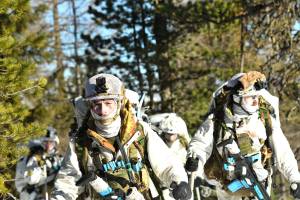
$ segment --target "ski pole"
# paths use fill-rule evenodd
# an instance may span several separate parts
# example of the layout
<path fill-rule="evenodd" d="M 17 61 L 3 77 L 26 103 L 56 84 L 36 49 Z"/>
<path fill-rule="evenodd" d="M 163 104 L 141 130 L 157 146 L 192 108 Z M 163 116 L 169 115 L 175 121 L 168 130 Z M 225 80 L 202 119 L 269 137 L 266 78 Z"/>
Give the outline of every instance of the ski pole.
<path fill-rule="evenodd" d="M 47 189 L 48 191 L 47 184 L 47 168 L 46 163 L 43 167 L 43 171 L 46 178 L 44 186 L 45 194 L 45 200 L 48 200 L 48 193 Z"/>

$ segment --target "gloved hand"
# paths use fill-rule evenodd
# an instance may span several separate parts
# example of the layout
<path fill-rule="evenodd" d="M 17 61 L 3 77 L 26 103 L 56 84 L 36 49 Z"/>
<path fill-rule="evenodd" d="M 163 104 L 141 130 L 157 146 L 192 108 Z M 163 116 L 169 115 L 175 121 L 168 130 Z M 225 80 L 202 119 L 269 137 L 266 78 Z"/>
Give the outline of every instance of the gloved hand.
<path fill-rule="evenodd" d="M 203 180 L 199 177 L 197 176 L 194 180 L 194 187 L 201 187 L 199 186 L 203 185 Z"/>
<path fill-rule="evenodd" d="M 174 182 L 173 181 L 170 187 L 174 190 L 172 190 L 172 194 L 174 198 L 174 199 L 179 200 L 189 200 L 191 198 L 192 194 L 191 190 L 188 184 L 189 183 L 184 182 L 181 182 L 178 184 Z"/>
<path fill-rule="evenodd" d="M 45 159 L 45 162 L 47 169 L 51 169 L 52 168 L 52 164 L 50 160 L 49 159 Z"/>
<path fill-rule="evenodd" d="M 138 191 L 136 187 L 132 187 L 127 191 L 126 198 L 124 199 L 129 200 L 144 200 L 144 196 Z"/>
<path fill-rule="evenodd" d="M 292 183 L 290 189 L 291 187 L 291 193 L 295 199 L 300 199 L 300 183 Z"/>
<path fill-rule="evenodd" d="M 60 165 L 58 160 L 54 154 L 52 155 L 50 155 L 44 154 L 42 158 L 43 158 L 44 164 L 46 165 L 47 169 L 47 173 L 50 174 L 55 173 L 60 169 Z"/>
<path fill-rule="evenodd" d="M 95 191 L 101 196 L 101 199 L 108 200 L 114 200 L 112 199 L 120 200 L 124 200 L 125 198 L 125 193 L 121 190 L 117 189 L 113 190 L 103 179 L 97 176 L 95 172 L 92 171 L 87 174 L 81 177 L 76 183 L 77 186 L 81 186 L 86 184 L 90 184 Z"/>
<path fill-rule="evenodd" d="M 215 187 L 215 186 L 210 184 L 205 180 L 201 178 L 198 176 L 194 179 L 194 187 L 200 187 L 200 186 L 204 187 L 208 187 L 214 189 Z"/>
<path fill-rule="evenodd" d="M 113 190 L 108 194 L 104 196 L 101 196 L 101 199 L 106 200 L 124 200 L 125 198 L 125 193 L 121 190 L 119 189 L 115 189 L 117 190 Z"/>
<path fill-rule="evenodd" d="M 190 172 L 193 172 L 197 170 L 198 168 L 199 159 L 198 157 L 194 158 L 192 157 L 188 157 L 187 161 L 185 165 L 185 169 Z"/>

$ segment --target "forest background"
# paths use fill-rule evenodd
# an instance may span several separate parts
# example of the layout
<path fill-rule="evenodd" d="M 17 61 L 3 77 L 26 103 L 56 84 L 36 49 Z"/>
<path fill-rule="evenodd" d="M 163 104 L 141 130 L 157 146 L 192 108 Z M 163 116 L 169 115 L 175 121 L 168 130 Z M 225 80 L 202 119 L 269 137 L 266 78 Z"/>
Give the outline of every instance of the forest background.
<path fill-rule="evenodd" d="M 230 1 L 220 0 L 209 1 L 191 0 L 120 0 L 116 1 L 104 0 L 87 1 L 83 0 L 1 0 L 0 5 L 0 155 L 0 199 L 8 199 L 12 196 L 17 196 L 14 186 L 14 174 L 16 161 L 27 152 L 26 145 L 30 139 L 43 135 L 48 125 L 55 127 L 59 133 L 61 154 L 64 153 L 74 115 L 71 100 L 83 93 L 83 84 L 87 77 L 102 72 L 115 74 L 125 82 L 127 87 L 141 94 L 146 93 L 147 97 L 144 105 L 149 107 L 147 114 L 166 112 L 175 112 L 184 118 L 192 135 L 201 123 L 208 109 L 212 92 L 234 74 L 251 70 L 261 71 L 267 76 L 269 91 L 280 98 L 280 116 L 283 129 L 290 142 L 298 162 L 300 158 L 299 132 L 300 90 L 300 26 L 298 22 L 300 14 L 300 2 L 296 0 L 234 0 Z M 274 189 L 279 198 L 288 199 L 289 188 L 284 186 L 283 181 Z"/>

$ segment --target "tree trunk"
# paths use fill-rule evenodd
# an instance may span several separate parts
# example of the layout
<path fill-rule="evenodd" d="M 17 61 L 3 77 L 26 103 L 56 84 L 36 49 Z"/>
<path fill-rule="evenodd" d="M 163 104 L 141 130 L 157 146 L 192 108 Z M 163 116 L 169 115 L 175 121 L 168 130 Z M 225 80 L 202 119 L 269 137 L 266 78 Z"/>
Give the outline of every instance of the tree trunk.
<path fill-rule="evenodd" d="M 77 32 L 78 34 L 77 27 L 77 20 L 76 7 L 75 0 L 71 0 L 73 16 L 73 30 L 74 44 L 74 48 L 75 66 L 75 79 L 76 91 L 76 95 L 79 96 L 81 95 L 81 89 L 80 91 L 81 85 L 81 79 L 80 66 L 78 54 L 78 43 Z"/>
<path fill-rule="evenodd" d="M 56 60 L 56 77 L 58 85 L 57 85 L 59 93 L 60 93 L 61 97 L 63 97 L 65 84 L 64 81 L 63 72 L 64 74 L 63 59 L 63 54 L 61 48 L 60 28 L 59 22 L 58 5 L 58 0 L 53 0 L 53 12 L 54 30 L 54 48 Z"/>
<path fill-rule="evenodd" d="M 241 25 L 240 23 L 240 72 L 242 73 L 244 70 L 244 33 L 245 35 L 244 26 L 244 22 L 242 17 L 240 20 Z"/>
<path fill-rule="evenodd" d="M 135 25 L 136 25 L 137 14 L 135 8 L 135 2 L 134 2 L 131 4 L 132 8 L 132 25 L 134 41 L 134 47 L 135 61 L 137 68 L 137 76 L 139 84 L 139 88 L 140 92 L 143 92 L 144 88 L 143 83 L 144 83 L 143 76 L 141 70 L 141 64 L 140 60 L 141 60 L 139 51 L 138 38 L 138 37 Z"/>
<path fill-rule="evenodd" d="M 148 86 L 149 86 L 148 91 L 149 97 L 150 99 L 149 106 L 152 108 L 154 104 L 154 95 L 153 91 L 154 81 L 154 75 L 153 70 L 151 67 L 148 54 L 149 49 L 148 48 L 148 40 L 146 30 L 146 25 L 145 18 L 146 18 L 144 10 L 144 2 L 140 0 L 139 0 L 140 4 L 141 11 L 142 29 L 142 39 L 144 46 L 143 51 L 144 55 L 145 67 L 147 76 Z"/>
<path fill-rule="evenodd" d="M 157 55 L 156 64 L 158 69 L 159 83 L 161 101 L 159 110 L 163 112 L 166 112 L 172 110 L 169 108 L 170 90 L 170 81 L 169 76 L 171 75 L 170 73 L 170 69 L 169 65 L 167 52 L 168 48 L 168 41 L 167 22 L 167 18 L 157 11 L 155 14 L 154 25 L 154 32 L 156 43 L 156 57 Z"/>

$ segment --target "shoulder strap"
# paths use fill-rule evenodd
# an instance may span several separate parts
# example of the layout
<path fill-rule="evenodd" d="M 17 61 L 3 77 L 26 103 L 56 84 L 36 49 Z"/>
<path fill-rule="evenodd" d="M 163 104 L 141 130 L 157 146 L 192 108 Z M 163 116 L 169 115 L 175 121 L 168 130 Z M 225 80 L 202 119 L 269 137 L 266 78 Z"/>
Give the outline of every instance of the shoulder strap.
<path fill-rule="evenodd" d="M 137 131 L 141 132 L 140 133 L 139 137 L 135 140 L 134 139 L 133 144 L 138 151 L 142 158 L 145 159 L 146 159 L 145 156 L 146 146 L 145 135 L 144 130 L 141 124 L 139 123 L 137 123 Z"/>
<path fill-rule="evenodd" d="M 90 129 L 87 129 L 86 134 L 87 132 L 87 136 L 91 137 L 96 140 L 99 144 L 107 149 L 111 150 L 110 151 L 115 153 L 116 151 L 114 146 L 105 138 L 101 136 L 101 135 Z"/>
<path fill-rule="evenodd" d="M 81 146 L 77 143 L 75 143 L 75 152 L 78 158 L 79 166 L 80 170 L 83 175 L 86 175 L 88 172 L 87 166 L 88 160 L 88 148 L 83 146 Z"/>
<path fill-rule="evenodd" d="M 179 135 L 179 141 L 182 146 L 187 150 L 188 148 L 188 142 L 187 141 L 183 136 Z"/>
<path fill-rule="evenodd" d="M 259 116 L 262 121 L 264 124 L 266 129 L 267 137 L 269 137 L 272 133 L 272 125 L 271 116 L 275 118 L 276 118 L 275 111 L 271 104 L 266 101 L 263 97 L 260 97 L 259 100 Z"/>

